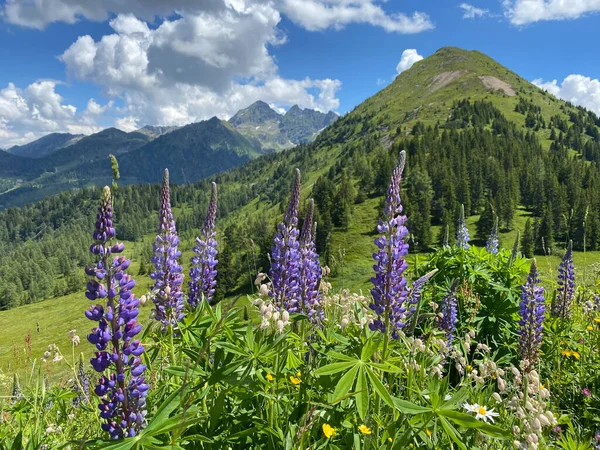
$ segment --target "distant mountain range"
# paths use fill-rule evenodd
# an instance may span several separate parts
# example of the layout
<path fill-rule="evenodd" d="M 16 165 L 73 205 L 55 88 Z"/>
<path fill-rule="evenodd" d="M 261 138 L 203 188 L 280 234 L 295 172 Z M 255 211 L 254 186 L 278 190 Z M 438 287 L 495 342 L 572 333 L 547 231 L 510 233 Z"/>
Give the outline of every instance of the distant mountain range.
<path fill-rule="evenodd" d="M 296 104 L 282 115 L 272 109 L 264 102 L 258 101 L 247 108 L 239 111 L 228 122 L 246 137 L 256 139 L 264 149 L 279 150 L 290 148 L 303 143 L 310 143 L 325 128 L 340 117 L 332 111 L 326 114 L 310 109 L 300 109 Z"/>
<path fill-rule="evenodd" d="M 172 181 L 179 183 L 189 183 L 242 164 L 263 154 L 293 147 L 298 144 L 311 142 L 326 126 L 336 120 L 338 116 L 332 112 L 326 114 L 294 106 L 285 114 L 279 114 L 263 102 L 258 102 L 240 111 L 227 122 L 215 118 L 181 127 L 145 126 L 130 133 L 114 128 L 109 128 L 88 136 L 59 133 L 52 133 L 28 144 L 12 147 L 4 151 L 0 150 L 0 208 L 27 203 L 67 189 L 110 183 L 111 171 L 107 158 L 109 154 L 117 154 L 121 170 L 123 184 L 159 182 L 165 167 L 170 167 Z"/>

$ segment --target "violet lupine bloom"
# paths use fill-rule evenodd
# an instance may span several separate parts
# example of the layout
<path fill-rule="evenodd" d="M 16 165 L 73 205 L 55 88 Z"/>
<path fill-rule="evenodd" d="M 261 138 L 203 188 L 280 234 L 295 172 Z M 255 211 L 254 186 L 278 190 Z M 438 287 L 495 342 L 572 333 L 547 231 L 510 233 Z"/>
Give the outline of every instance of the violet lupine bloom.
<path fill-rule="evenodd" d="M 422 289 L 433 276 L 437 273 L 439 269 L 437 268 L 427 273 L 412 283 L 411 289 L 408 298 L 408 304 L 411 304 L 410 314 L 414 313 L 417 304 L 420 298 Z"/>
<path fill-rule="evenodd" d="M 191 258 L 192 266 L 190 270 L 190 276 L 191 280 L 188 284 L 190 289 L 188 301 L 193 308 L 196 308 L 203 296 L 212 306 L 215 291 L 217 270 L 215 268 L 218 262 L 216 255 L 218 254 L 215 227 L 215 223 L 217 208 L 217 185 L 213 181 L 211 191 L 211 197 L 202 231 L 201 236 L 196 238 L 196 245 L 193 250 L 197 254 Z"/>
<path fill-rule="evenodd" d="M 486 245 L 486 250 L 488 253 L 496 255 L 498 252 L 499 245 L 498 230 L 498 219 L 496 218 L 493 228 L 487 240 Z"/>
<path fill-rule="evenodd" d="M 571 305 L 574 297 L 575 287 L 575 276 L 572 252 L 572 240 L 559 266 L 558 275 L 558 285 L 556 298 L 554 300 L 551 309 L 551 316 L 563 319 L 569 319 L 571 312 Z"/>
<path fill-rule="evenodd" d="M 76 407 L 80 406 L 83 403 L 89 403 L 89 378 L 85 371 L 84 358 L 83 353 L 81 353 L 80 356 L 76 378 L 73 385 L 73 389 L 77 396 L 73 400 L 73 405 Z"/>
<path fill-rule="evenodd" d="M 378 248 L 377 252 L 373 254 L 375 276 L 371 280 L 374 286 L 371 290 L 373 301 L 369 306 L 379 316 L 369 326 L 373 331 L 378 330 L 384 333 L 389 331 L 394 339 L 398 338 L 398 331 L 406 326 L 407 313 L 406 302 L 408 293 L 406 277 L 402 276 L 408 265 L 404 258 L 408 253 L 408 244 L 404 240 L 408 233 L 405 223 L 407 219 L 402 213 L 403 209 L 400 196 L 401 181 L 406 159 L 406 152 L 401 150 L 398 164 L 393 172 L 388 190 L 384 213 L 384 220 L 380 219 L 376 230 L 382 235 L 374 240 Z"/>
<path fill-rule="evenodd" d="M 271 261 L 270 276 L 272 283 L 271 297 L 273 297 L 276 306 L 284 309 L 291 313 L 299 312 L 300 308 L 299 299 L 299 270 L 300 262 L 298 232 L 297 226 L 298 222 L 298 210 L 300 198 L 300 170 L 296 169 L 289 203 L 282 222 L 277 225 L 277 230 L 274 237 L 274 244 L 271 250 Z"/>
<path fill-rule="evenodd" d="M 468 250 L 471 246 L 467 243 L 471 240 L 469 234 L 465 219 L 464 205 L 461 205 L 459 220 L 457 224 L 456 239 L 456 246 L 463 249 Z"/>
<path fill-rule="evenodd" d="M 137 323 L 139 299 L 131 292 L 136 283 L 126 271 L 131 262 L 123 256 L 112 256 L 123 251 L 125 246 L 121 243 L 111 244 L 115 234 L 112 219 L 111 191 L 105 186 L 97 216 L 96 228 L 93 234 L 95 243 L 89 249 L 98 259 L 96 264 L 87 266 L 85 270 L 90 279 L 87 284 L 86 298 L 93 301 L 100 299 L 104 302 L 91 306 L 85 314 L 87 318 L 99 324 L 87 337 L 88 341 L 96 346 L 95 357 L 90 360 L 91 364 L 96 371 L 102 374 L 94 392 L 102 399 L 99 405 L 100 415 L 105 421 L 101 427 L 114 439 L 135 436 L 144 425 L 146 397 L 149 386 L 145 381 L 143 374 L 146 368 L 141 359 L 144 349 L 140 341 L 134 338 L 141 332 L 142 326 Z"/>
<path fill-rule="evenodd" d="M 519 310 L 520 319 L 519 322 L 520 329 L 519 334 L 519 355 L 523 361 L 527 361 L 528 365 L 527 370 L 531 370 L 535 365 L 539 357 L 539 350 L 542 342 L 543 324 L 545 313 L 545 307 L 544 288 L 539 285 L 540 281 L 535 259 L 532 260 L 530 272 L 526 283 L 522 288 L 521 300 Z"/>
<path fill-rule="evenodd" d="M 311 318 L 316 319 L 319 311 L 321 298 L 319 290 L 319 285 L 322 273 L 320 263 L 319 256 L 316 250 L 315 240 L 316 236 L 316 222 L 313 224 L 314 212 L 314 200 L 311 198 L 300 236 L 300 250 L 299 285 L 300 309 Z"/>
<path fill-rule="evenodd" d="M 440 311 L 441 317 L 439 321 L 439 329 L 446 333 L 448 350 L 450 349 L 456 328 L 457 316 L 457 302 L 456 289 L 458 285 L 458 280 L 455 280 L 446 296 L 443 299 L 440 306 Z"/>
<path fill-rule="evenodd" d="M 150 276 L 155 283 L 151 288 L 152 292 L 152 299 L 156 307 L 154 310 L 155 318 L 163 324 L 163 332 L 168 326 L 176 327 L 178 322 L 184 318 L 183 308 L 184 304 L 182 288 L 183 280 L 182 268 L 178 261 L 181 253 L 178 249 L 179 240 L 170 202 L 169 174 L 168 169 L 165 169 L 161 191 L 161 203 L 159 215 L 159 227 L 157 236 L 153 245 L 154 255 L 152 259 L 155 269 Z"/>

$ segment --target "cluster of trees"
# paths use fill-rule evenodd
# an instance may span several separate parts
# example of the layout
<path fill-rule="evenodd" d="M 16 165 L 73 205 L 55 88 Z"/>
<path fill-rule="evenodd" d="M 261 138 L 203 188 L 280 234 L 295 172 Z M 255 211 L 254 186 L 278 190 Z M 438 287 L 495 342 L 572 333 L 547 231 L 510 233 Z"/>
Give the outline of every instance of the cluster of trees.
<path fill-rule="evenodd" d="M 522 233 L 524 254 L 546 253 L 572 239 L 576 249 L 600 249 L 600 145 L 594 132 L 587 129 L 598 125 L 598 117 L 584 110 L 572 107 L 544 124 L 554 137 L 549 151 L 543 148 L 533 128 L 522 128 L 511 122 L 490 102 L 465 100 L 454 103 L 452 114 L 446 122 L 431 127 L 421 123 L 399 126 L 390 140 L 389 126 L 373 119 L 368 111 L 354 112 L 334 123 L 310 145 L 301 145 L 292 150 L 267 155 L 197 183 L 172 187 L 172 200 L 179 231 L 186 245 L 190 246 L 202 225 L 212 180 L 219 184 L 219 298 L 242 289 L 252 289 L 252 277 L 258 271 L 266 269 L 278 212 L 282 213 L 286 205 L 293 169 L 297 167 L 314 181 L 304 184 L 316 202 L 317 247 L 324 264 L 330 262 L 335 234 L 347 231 L 356 205 L 370 198 L 384 199 L 392 170 L 396 165 L 399 150 L 405 149 L 409 156 L 404 181 L 403 201 L 408 217 L 413 247 L 425 251 L 441 241 L 447 226 L 451 242 L 460 205 L 464 205 L 467 215 L 480 215 L 476 236 L 482 244 L 497 219 L 502 230 L 514 228 L 517 206 L 526 207 L 531 217 Z M 0 309 L 76 291 L 83 285 L 81 268 L 89 261 L 88 251 L 100 189 L 84 189 L 52 196 L 33 205 L 0 211 Z M 121 186 L 115 196 L 116 225 L 120 239 L 138 241 L 155 231 L 159 198 L 159 185 Z M 141 274 L 150 272 L 150 243 L 137 255 L 128 255 L 141 260 Z M 521 100 L 516 110 L 526 118 L 529 113 L 540 116 L 538 108 L 527 100 Z M 576 134 L 582 143 L 577 149 L 569 137 Z M 436 224 L 443 231 L 436 236 L 431 230 Z"/>

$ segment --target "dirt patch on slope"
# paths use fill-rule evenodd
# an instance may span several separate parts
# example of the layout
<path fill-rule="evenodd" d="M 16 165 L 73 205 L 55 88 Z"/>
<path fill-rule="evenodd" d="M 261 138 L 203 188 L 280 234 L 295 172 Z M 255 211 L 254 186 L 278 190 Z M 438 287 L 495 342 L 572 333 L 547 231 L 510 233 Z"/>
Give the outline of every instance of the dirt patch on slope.
<path fill-rule="evenodd" d="M 446 86 L 456 79 L 468 72 L 465 70 L 460 70 L 458 71 L 443 72 L 433 77 L 432 81 L 429 86 L 430 92 L 434 92 Z"/>
<path fill-rule="evenodd" d="M 495 77 L 491 76 L 480 76 L 479 78 L 482 82 L 486 88 L 494 90 L 494 91 L 499 90 L 503 91 L 506 95 L 511 96 L 515 96 L 516 94 L 511 85 Z"/>

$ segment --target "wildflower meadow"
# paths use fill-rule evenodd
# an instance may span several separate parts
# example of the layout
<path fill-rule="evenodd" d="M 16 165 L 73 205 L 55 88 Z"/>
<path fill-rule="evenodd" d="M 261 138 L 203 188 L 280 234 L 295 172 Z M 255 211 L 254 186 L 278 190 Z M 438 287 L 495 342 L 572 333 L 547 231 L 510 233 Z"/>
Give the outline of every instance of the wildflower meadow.
<path fill-rule="evenodd" d="M 183 271 L 177 229 L 171 205 L 168 169 L 164 171 L 149 293 L 138 295 L 126 249 L 113 222 L 113 188 L 105 187 L 99 200 L 95 229 L 90 231 L 90 250 L 95 262 L 86 267 L 88 310 L 80 312 L 90 320 L 86 339 L 71 332 L 72 350 L 50 346 L 41 359 L 32 358 L 28 375 L 0 378 L 0 449 L 313 449 L 591 449 L 600 447 L 600 296 L 593 287 L 579 286 L 570 243 L 565 250 L 555 283 L 542 283 L 535 259 L 526 259 L 517 252 L 499 248 L 497 218 L 484 248 L 471 245 L 463 206 L 456 224 L 456 246 L 442 245 L 425 262 L 411 264 L 406 216 L 403 212 L 402 193 L 406 152 L 400 152 L 374 238 L 373 261 L 372 287 L 369 293 L 334 290 L 328 280 L 329 268 L 321 264 L 315 245 L 316 229 L 313 200 L 301 201 L 301 172 L 295 169 L 288 205 L 275 232 L 268 273 L 257 273 L 254 283 L 259 294 L 216 301 L 219 246 L 216 225 L 218 186 L 212 182 L 208 209 L 200 235 L 196 239 L 189 274 Z M 53 383 L 45 377 L 44 364 L 66 361 L 71 371 L 68 378 Z M 93 347 L 95 354 L 88 360 L 78 353 L 84 344 Z M 142 308 L 152 308 L 149 321 L 139 319 Z"/>

